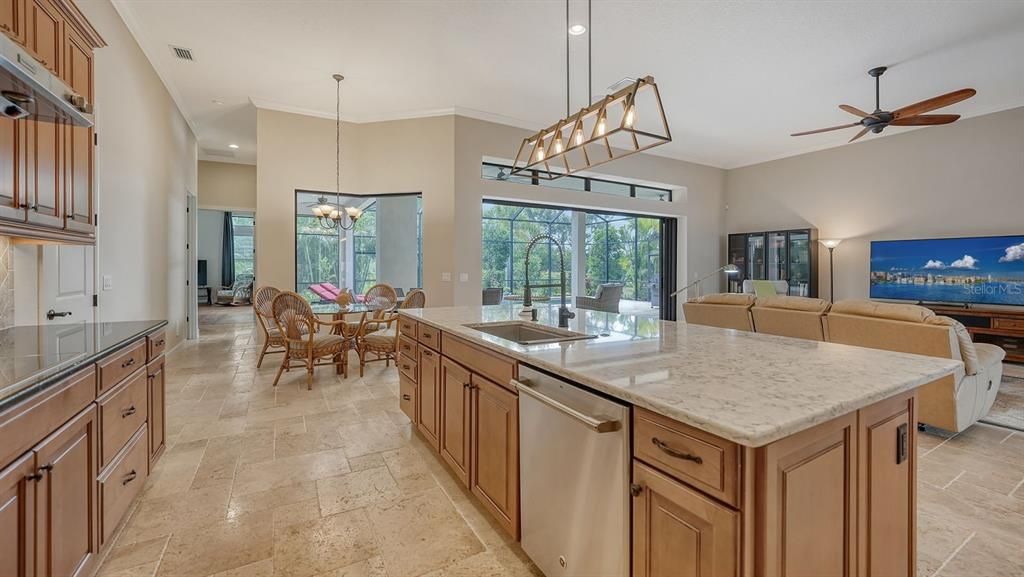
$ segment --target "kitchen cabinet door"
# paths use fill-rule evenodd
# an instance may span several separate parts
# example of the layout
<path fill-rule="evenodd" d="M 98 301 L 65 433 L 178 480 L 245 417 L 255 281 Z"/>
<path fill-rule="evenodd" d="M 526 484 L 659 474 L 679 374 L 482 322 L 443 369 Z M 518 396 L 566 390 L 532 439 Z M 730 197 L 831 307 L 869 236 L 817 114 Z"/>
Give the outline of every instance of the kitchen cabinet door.
<path fill-rule="evenodd" d="M 63 39 L 63 21 L 59 13 L 49 0 L 25 0 L 27 5 L 26 38 L 26 47 L 31 55 L 35 57 L 41 64 L 55 74 L 60 75 L 61 51 L 61 46 Z"/>
<path fill-rule="evenodd" d="M 518 396 L 507 389 L 473 373 L 472 378 L 470 488 L 507 532 L 515 539 L 519 539 L 519 431 Z"/>
<path fill-rule="evenodd" d="M 916 425 L 914 393 L 908 393 L 873 405 L 859 411 L 859 540 L 858 546 L 861 574 L 873 576 L 915 576 L 916 546 Z"/>
<path fill-rule="evenodd" d="M 723 505 L 637 461 L 633 463 L 633 577 L 725 577 L 738 575 L 739 559 L 740 514 Z"/>
<path fill-rule="evenodd" d="M 155 462 L 165 447 L 165 361 L 162 355 L 147 365 L 148 374 L 149 422 L 149 453 L 151 464 Z"/>
<path fill-rule="evenodd" d="M 25 16 L 26 0 L 0 0 L 0 30 L 9 37 L 19 44 L 25 45 Z"/>
<path fill-rule="evenodd" d="M 440 409 L 441 366 L 439 354 L 424 347 L 420 350 L 419 369 L 419 393 L 416 397 L 418 408 L 419 422 L 417 426 L 428 442 L 439 451 Z"/>
<path fill-rule="evenodd" d="M 34 448 L 36 462 L 42 475 L 36 490 L 36 576 L 41 577 L 74 577 L 88 574 L 98 550 L 97 466 L 98 452 L 97 419 L 95 406 L 91 405 Z"/>
<path fill-rule="evenodd" d="M 28 190 L 28 222 L 51 228 L 62 229 L 64 225 L 62 206 L 63 189 L 62 185 L 63 167 L 61 160 L 61 152 L 65 126 L 61 123 L 26 120 L 27 132 L 27 140 L 26 149 L 29 153 L 25 162 Z"/>
<path fill-rule="evenodd" d="M 35 479 L 36 471 L 34 455 L 31 451 L 0 472 L 0 575 L 14 577 L 28 577 L 34 575 L 34 509 L 35 491 L 37 483 Z"/>
<path fill-rule="evenodd" d="M 25 131 L 27 120 L 15 120 L 0 116 L 0 218 L 24 223 L 27 218 L 23 168 L 25 145 Z"/>
<path fill-rule="evenodd" d="M 441 419 L 439 449 L 442 457 L 449 465 L 463 484 L 468 487 L 470 446 L 469 430 L 470 426 L 470 403 L 471 375 L 468 370 L 446 357 L 442 357 L 440 397 Z"/>
<path fill-rule="evenodd" d="M 65 205 L 66 225 L 69 230 L 87 233 L 94 233 L 93 182 L 94 160 L 94 145 L 93 128 L 67 125 L 65 129 L 66 148 L 64 161 L 65 175 Z M 91 48 L 70 26 L 66 26 L 64 47 L 65 55 L 63 78 L 75 93 L 85 98 L 87 104 L 91 106 L 93 95 L 93 54 Z"/>

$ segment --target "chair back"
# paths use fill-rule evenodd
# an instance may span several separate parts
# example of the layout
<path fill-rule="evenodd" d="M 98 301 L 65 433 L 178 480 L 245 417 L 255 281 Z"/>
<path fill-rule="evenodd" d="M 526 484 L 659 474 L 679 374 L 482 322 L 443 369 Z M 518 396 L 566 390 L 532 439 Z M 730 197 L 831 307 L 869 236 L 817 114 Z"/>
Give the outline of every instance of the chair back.
<path fill-rule="evenodd" d="M 269 286 L 263 286 L 255 290 L 254 297 L 254 307 L 259 317 L 272 322 L 273 316 L 272 304 L 274 299 L 281 291 L 275 287 Z"/>
<path fill-rule="evenodd" d="M 491 287 L 482 289 L 482 305 L 496 305 L 501 303 L 503 291 L 503 287 Z"/>
<path fill-rule="evenodd" d="M 372 311 L 375 318 L 380 318 L 386 312 L 394 309 L 397 303 L 397 295 L 393 287 L 387 284 L 382 283 L 370 287 L 366 292 L 364 298 L 364 303 L 368 309 Z"/>
<path fill-rule="evenodd" d="M 405 309 L 420 308 L 424 308 L 426 301 L 425 292 L 419 289 L 412 289 L 405 298 L 400 308 Z"/>
<path fill-rule="evenodd" d="M 300 295 L 291 291 L 281 291 L 274 299 L 272 305 L 273 317 L 283 337 L 291 341 L 301 341 L 313 331 L 315 326 L 315 316 L 309 303 Z"/>
<path fill-rule="evenodd" d="M 765 281 L 772 284 L 777 295 L 787 295 L 789 292 L 789 282 L 784 280 L 775 280 L 771 281 Z M 750 279 L 745 279 L 742 284 L 742 294 L 756 294 L 754 281 Z"/>
<path fill-rule="evenodd" d="M 828 300 L 791 296 L 772 296 L 768 297 L 758 297 L 751 311 L 755 332 L 818 341 L 825 341 L 823 319 L 830 306 Z"/>

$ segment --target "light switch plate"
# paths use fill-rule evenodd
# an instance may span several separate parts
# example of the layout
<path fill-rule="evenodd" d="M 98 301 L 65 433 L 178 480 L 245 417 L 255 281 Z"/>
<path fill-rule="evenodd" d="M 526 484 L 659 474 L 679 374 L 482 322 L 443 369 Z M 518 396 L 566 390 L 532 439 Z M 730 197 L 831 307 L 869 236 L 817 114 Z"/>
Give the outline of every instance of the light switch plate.
<path fill-rule="evenodd" d="M 468 273 L 460 273 L 459 276 L 459 281 L 462 282 L 468 282 L 469 278 L 469 277 Z"/>
<path fill-rule="evenodd" d="M 449 272 L 442 272 L 441 279 L 444 282 L 450 282 L 452 279 L 451 273 Z"/>
<path fill-rule="evenodd" d="M 102 275 L 102 290 L 113 290 L 113 284 L 112 275 Z"/>

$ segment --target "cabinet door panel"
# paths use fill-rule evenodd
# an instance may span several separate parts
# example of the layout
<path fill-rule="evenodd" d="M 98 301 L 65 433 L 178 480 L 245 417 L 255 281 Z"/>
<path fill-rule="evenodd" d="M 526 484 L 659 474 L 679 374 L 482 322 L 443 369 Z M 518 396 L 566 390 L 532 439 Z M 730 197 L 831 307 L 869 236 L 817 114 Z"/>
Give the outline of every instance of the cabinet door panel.
<path fill-rule="evenodd" d="M 37 489 L 36 512 L 36 574 L 40 576 L 74 576 L 88 574 L 98 548 L 97 529 L 98 514 L 96 492 L 98 449 L 96 408 L 90 406 L 35 448 L 36 461 L 44 473 Z"/>
<path fill-rule="evenodd" d="M 45 67 L 56 74 L 60 75 L 61 46 L 63 37 L 62 20 L 59 14 L 48 0 L 27 0 L 27 27 L 26 46 L 29 52 Z"/>
<path fill-rule="evenodd" d="M 93 169 L 94 165 L 93 148 L 93 128 L 68 125 L 65 130 L 66 145 L 65 152 L 65 214 L 67 218 L 67 229 L 89 233 L 94 232 L 93 213 Z M 93 75 L 92 50 L 71 27 L 67 25 L 65 39 L 65 63 L 63 73 L 64 78 L 74 92 L 84 97 L 88 103 L 92 103 L 93 93 L 92 81 Z"/>
<path fill-rule="evenodd" d="M 633 501 L 633 577 L 725 577 L 737 575 L 739 555 L 739 514 L 680 483 L 639 462 L 634 460 L 633 475 L 635 484 L 639 489 Z"/>
<path fill-rule="evenodd" d="M 33 510 L 35 497 L 36 481 L 30 477 L 36 473 L 34 454 L 28 453 L 0 473 L 0 575 L 14 577 L 26 577 L 34 575 L 34 515 Z"/>
<path fill-rule="evenodd" d="M 26 171 L 29 190 L 30 207 L 28 211 L 28 222 L 54 228 L 63 228 L 64 223 L 61 211 L 61 203 L 62 189 L 61 184 L 63 167 L 60 160 L 61 146 L 63 138 L 64 124 L 27 120 L 27 146 Z"/>
<path fill-rule="evenodd" d="M 916 573 L 916 436 L 915 398 L 913 393 L 887 400 L 859 411 L 859 446 L 860 452 L 859 487 L 860 541 L 859 545 L 861 574 L 869 577 L 892 576 L 910 576 Z"/>
<path fill-rule="evenodd" d="M 22 222 L 26 220 L 26 204 L 23 169 L 25 145 L 25 129 L 27 121 L 10 119 L 5 117 L 0 117 L 0 218 Z"/>
<path fill-rule="evenodd" d="M 163 357 L 158 358 L 147 366 L 149 377 L 149 455 L 152 464 L 162 452 L 165 446 L 165 361 Z"/>
<path fill-rule="evenodd" d="M 442 357 L 441 400 L 441 421 L 440 452 L 443 458 L 450 466 L 463 484 L 468 486 L 470 443 L 469 431 L 470 425 L 470 398 L 471 376 L 468 370 L 447 358 Z"/>
<path fill-rule="evenodd" d="M 7 35 L 18 43 L 24 45 L 25 41 L 25 4 L 26 0 L 0 0 L 0 31 Z"/>
<path fill-rule="evenodd" d="M 472 377 L 471 438 L 471 472 L 470 487 L 506 530 L 515 538 L 519 538 L 519 444 L 518 397 L 505 388 L 475 374 Z"/>
<path fill-rule="evenodd" d="M 439 437 L 440 417 L 439 402 L 441 375 L 439 357 L 438 353 L 423 348 L 420 352 L 419 370 L 420 374 L 419 393 L 416 398 L 418 406 L 419 422 L 417 426 L 428 442 L 434 446 L 435 450 L 439 450 Z"/>

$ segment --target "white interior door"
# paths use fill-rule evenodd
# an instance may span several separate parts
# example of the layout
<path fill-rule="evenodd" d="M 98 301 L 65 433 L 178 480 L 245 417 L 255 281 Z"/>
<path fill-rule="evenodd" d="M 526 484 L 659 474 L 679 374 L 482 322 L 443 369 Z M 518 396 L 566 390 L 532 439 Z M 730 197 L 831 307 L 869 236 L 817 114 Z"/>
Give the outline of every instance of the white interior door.
<path fill-rule="evenodd" d="M 39 324 L 94 322 L 94 309 L 92 299 L 95 293 L 94 276 L 94 247 L 74 245 L 44 245 L 41 250 Z"/>

